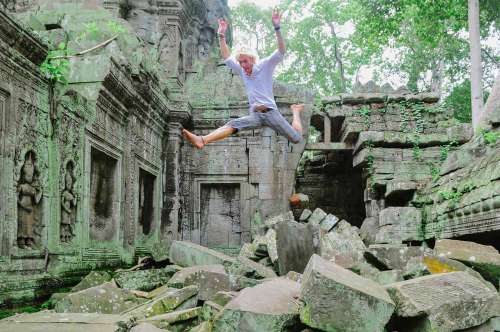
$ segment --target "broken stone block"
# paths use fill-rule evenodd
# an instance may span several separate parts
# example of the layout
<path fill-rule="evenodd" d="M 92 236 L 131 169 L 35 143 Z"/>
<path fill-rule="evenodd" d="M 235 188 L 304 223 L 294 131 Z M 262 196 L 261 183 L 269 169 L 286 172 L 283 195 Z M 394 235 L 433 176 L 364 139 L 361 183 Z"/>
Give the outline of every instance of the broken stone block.
<path fill-rule="evenodd" d="M 214 322 L 214 331 L 223 332 L 243 331 L 248 332 L 275 332 L 282 331 L 287 327 L 292 325 L 296 322 L 299 311 L 299 304 L 296 300 L 299 294 L 299 284 L 290 280 L 284 279 L 273 279 L 251 288 L 244 289 L 232 300 L 225 306 L 220 314 L 216 318 Z"/>
<path fill-rule="evenodd" d="M 288 212 L 277 215 L 269 218 L 264 221 L 264 223 L 268 228 L 272 228 L 278 223 L 284 221 L 293 221 L 294 219 L 294 217 L 292 211 L 288 211 Z"/>
<path fill-rule="evenodd" d="M 181 289 L 171 289 L 160 295 L 159 295 L 152 300 L 132 310 L 127 312 L 127 316 L 132 317 L 136 319 L 141 319 L 158 315 L 170 312 L 178 307 L 184 302 L 197 294 L 197 286 L 191 285 L 193 286 L 188 286 Z"/>
<path fill-rule="evenodd" d="M 212 321 L 214 317 L 222 311 L 223 307 L 223 306 L 211 301 L 205 301 L 203 305 L 202 309 L 200 313 L 200 319 L 204 320 L 205 321 Z"/>
<path fill-rule="evenodd" d="M 478 244 L 473 242 L 443 239 L 436 241 L 434 251 L 436 255 L 458 260 L 467 265 L 472 267 L 482 275 L 487 280 L 493 283 L 497 287 L 499 286 L 500 272 L 500 255 L 494 247 Z"/>
<path fill-rule="evenodd" d="M 304 209 L 301 214 L 299 218 L 299 221 L 302 222 L 306 222 L 311 215 L 312 215 L 312 211 L 308 209 Z"/>
<path fill-rule="evenodd" d="M 225 272 L 219 271 L 215 271 L 212 269 L 200 269 L 195 273 L 188 276 L 185 281 L 185 285 L 195 285 L 198 289 L 198 299 L 204 301 L 210 300 L 217 292 L 222 291 L 231 291 L 231 280 L 229 275 Z"/>
<path fill-rule="evenodd" d="M 221 306 L 224 306 L 235 297 L 236 297 L 238 293 L 233 291 L 229 292 L 223 291 L 219 291 L 212 297 L 211 301 Z"/>
<path fill-rule="evenodd" d="M 323 233 L 326 233 L 333 229 L 338 222 L 339 222 L 339 218 L 334 215 L 330 214 L 328 214 L 323 220 L 320 225 L 320 228 Z"/>
<path fill-rule="evenodd" d="M 313 241 L 313 235 L 312 230 L 307 224 L 303 224 L 293 221 L 295 222 L 282 222 L 277 225 L 276 230 L 277 250 L 279 259 L 278 262 L 280 275 L 283 275 L 290 271 L 302 273 L 311 256 L 314 252 Z"/>
<path fill-rule="evenodd" d="M 271 259 L 272 263 L 276 263 L 278 260 L 278 255 L 276 237 L 276 231 L 273 229 L 271 229 L 266 232 L 265 236 L 265 240 L 267 245 L 267 249 L 270 260 Z"/>
<path fill-rule="evenodd" d="M 380 211 L 378 219 L 380 234 L 377 234 L 376 242 L 388 241 L 388 243 L 396 243 L 401 241 L 422 240 L 422 235 L 420 229 L 422 219 L 421 210 L 414 207 L 389 207 Z"/>
<path fill-rule="evenodd" d="M 272 278 L 277 276 L 275 272 L 270 268 L 253 261 L 245 257 L 238 257 L 235 262 L 228 268 L 228 272 L 232 274 L 241 275 L 251 278 L 258 279 L 268 278 Z"/>
<path fill-rule="evenodd" d="M 140 320 L 139 323 L 149 323 L 160 328 L 169 328 L 171 325 L 179 322 L 188 321 L 198 317 L 201 311 L 201 307 L 191 308 L 191 309 L 176 311 Z"/>
<path fill-rule="evenodd" d="M 230 265 L 234 262 L 234 258 L 231 257 L 217 251 L 201 246 L 197 244 L 185 241 L 174 241 L 170 248 L 170 261 L 182 267 L 189 267 L 199 265 L 206 265 L 221 264 L 226 266 Z"/>
<path fill-rule="evenodd" d="M 86 276 L 75 286 L 71 289 L 71 292 L 76 292 L 89 288 L 103 284 L 111 280 L 112 276 L 107 272 L 103 271 L 92 271 Z"/>
<path fill-rule="evenodd" d="M 165 330 L 163 329 L 161 329 L 151 324 L 147 323 L 141 323 L 135 326 L 130 329 L 130 332 L 165 332 Z"/>
<path fill-rule="evenodd" d="M 378 224 L 378 218 L 372 217 L 367 217 L 369 218 L 365 218 L 360 228 L 360 236 L 363 241 L 367 244 L 372 244 L 376 242 L 376 234 L 378 230 L 379 225 Z"/>
<path fill-rule="evenodd" d="M 319 226 L 320 224 L 327 215 L 322 209 L 318 208 L 316 208 L 308 219 L 308 223 L 312 225 Z"/>
<path fill-rule="evenodd" d="M 205 321 L 192 328 L 189 332 L 211 332 L 212 330 L 212 326 L 211 322 L 207 321 Z"/>
<path fill-rule="evenodd" d="M 451 272 L 463 271 L 475 277 L 482 282 L 488 287 L 495 291 L 495 287 L 489 282 L 484 279 L 481 274 L 464 264 L 456 260 L 451 259 L 444 257 L 440 257 L 432 255 L 427 255 L 423 257 L 423 262 L 426 266 L 428 271 L 432 274 L 448 273 Z"/>
<path fill-rule="evenodd" d="M 217 273 L 226 273 L 223 265 L 214 264 L 216 265 L 201 265 L 197 266 L 189 267 L 182 269 L 173 275 L 170 279 L 167 284 L 168 287 L 177 288 L 181 288 L 185 286 L 186 279 L 190 276 L 196 274 L 199 270 L 210 271 Z"/>
<path fill-rule="evenodd" d="M 130 291 L 118 288 L 113 282 L 107 282 L 107 283 L 97 286 L 85 289 L 81 291 L 69 294 L 65 297 L 57 302 L 54 310 L 59 313 L 91 313 L 112 314 L 116 314 L 120 313 L 145 302 L 145 299 L 140 299 L 133 295 Z"/>
<path fill-rule="evenodd" d="M 118 272 L 115 276 L 115 280 L 119 287 L 130 290 L 136 290 L 149 291 L 159 287 L 167 283 L 172 276 L 180 269 L 176 268 L 178 267 L 168 266 L 166 268 L 160 269 L 153 269 L 133 271 L 128 271 Z"/>
<path fill-rule="evenodd" d="M 414 331 L 451 331 L 468 328 L 482 324 L 500 313 L 500 298 L 497 292 L 491 290 L 476 278 L 464 272 L 452 272 L 441 274 L 431 275 L 387 285 L 386 288 L 397 306 L 396 315 L 400 317 L 422 317 L 415 322 L 418 327 Z"/>
<path fill-rule="evenodd" d="M 385 198 L 389 200 L 396 200 L 404 202 L 411 200 L 413 194 L 417 188 L 417 184 L 413 181 L 407 181 L 393 180 L 387 182 L 385 194 Z"/>
<path fill-rule="evenodd" d="M 301 285 L 300 299 L 306 304 L 300 314 L 301 321 L 308 326 L 325 331 L 365 332 L 372 332 L 383 331 L 393 312 L 395 305 L 384 288 L 373 281 L 359 276 L 348 270 L 317 255 L 313 255 L 306 268 Z"/>
<path fill-rule="evenodd" d="M 333 231 L 321 236 L 320 247 L 320 255 L 325 258 L 345 268 L 350 268 L 359 263 L 365 261 L 364 254 L 366 247 L 358 233 L 358 229 L 352 226 L 344 220 L 342 220 L 337 225 Z"/>
<path fill-rule="evenodd" d="M 425 250 L 423 246 L 415 246 L 409 247 L 405 245 L 389 244 L 375 244 L 369 246 L 365 253 L 369 261 L 373 262 L 375 266 L 379 266 L 383 269 L 390 270 L 395 269 L 402 270 L 406 269 L 408 262 L 411 258 L 423 259 Z"/>
<path fill-rule="evenodd" d="M 255 253 L 256 249 L 256 246 L 252 243 L 244 243 L 241 248 L 239 253 L 239 257 L 240 256 L 246 257 L 255 261 L 259 260 L 259 256 L 258 258 Z"/>

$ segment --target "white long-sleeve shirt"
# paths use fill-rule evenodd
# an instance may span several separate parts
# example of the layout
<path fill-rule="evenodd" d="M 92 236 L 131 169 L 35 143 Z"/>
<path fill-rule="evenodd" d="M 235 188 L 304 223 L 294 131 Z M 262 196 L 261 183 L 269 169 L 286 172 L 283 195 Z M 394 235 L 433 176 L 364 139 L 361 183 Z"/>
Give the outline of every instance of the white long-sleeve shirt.
<path fill-rule="evenodd" d="M 224 61 L 226 65 L 240 75 L 243 79 L 248 97 L 249 106 L 251 111 L 258 105 L 265 105 L 266 107 L 278 110 L 274 97 L 273 90 L 273 74 L 276 67 L 283 59 L 283 54 L 277 49 L 273 54 L 268 57 L 263 59 L 253 66 L 251 75 L 247 75 L 243 69 L 232 55 Z"/>

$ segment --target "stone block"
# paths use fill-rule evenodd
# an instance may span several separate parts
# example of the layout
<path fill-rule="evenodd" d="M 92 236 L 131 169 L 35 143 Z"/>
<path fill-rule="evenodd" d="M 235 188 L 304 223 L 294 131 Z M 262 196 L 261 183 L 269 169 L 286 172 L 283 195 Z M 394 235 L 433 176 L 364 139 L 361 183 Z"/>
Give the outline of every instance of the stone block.
<path fill-rule="evenodd" d="M 321 222 L 327 215 L 322 209 L 318 208 L 316 208 L 311 215 L 308 220 L 308 223 L 314 225 L 319 226 Z"/>
<path fill-rule="evenodd" d="M 165 267 L 167 268 L 157 269 L 153 269 L 132 271 L 128 271 L 118 272 L 115 276 L 115 280 L 118 285 L 119 286 L 124 289 L 133 290 L 149 291 L 159 287 L 167 283 L 169 280 L 178 270 L 176 267 L 170 266 Z"/>
<path fill-rule="evenodd" d="M 294 222 L 280 222 L 276 228 L 276 239 L 278 256 L 279 258 L 278 263 L 280 275 L 283 275 L 290 271 L 302 273 L 309 259 L 314 252 L 313 241 L 313 233 L 310 225 Z"/>
<path fill-rule="evenodd" d="M 224 266 L 215 264 L 216 265 L 202 265 L 185 268 L 179 271 L 173 275 L 167 284 L 168 287 L 179 288 L 184 287 L 186 283 L 186 279 L 193 275 L 202 270 L 206 271 L 210 271 L 216 273 L 226 273 Z"/>
<path fill-rule="evenodd" d="M 441 274 L 431 275 L 392 284 L 385 286 L 396 305 L 396 315 L 400 317 L 421 317 L 418 324 L 421 331 L 451 331 L 469 328 L 483 323 L 500 313 L 500 298 L 497 292 L 493 291 L 476 278 L 464 272 L 452 272 Z"/>
<path fill-rule="evenodd" d="M 214 331 L 223 332 L 243 331 L 248 332 L 279 332 L 292 325 L 296 322 L 299 312 L 299 304 L 296 300 L 299 294 L 300 287 L 298 283 L 285 279 L 274 279 L 263 283 L 254 287 L 242 290 L 234 299 L 227 303 L 222 311 L 215 320 L 214 325 Z"/>
<path fill-rule="evenodd" d="M 231 291 L 231 282 L 230 277 L 227 273 L 220 271 L 214 271 L 210 269 L 201 269 L 195 273 L 188 276 L 185 281 L 185 285 L 195 285 L 198 289 L 198 299 L 203 301 L 210 300 L 217 292 L 222 291 Z"/>
<path fill-rule="evenodd" d="M 130 291 L 118 288 L 112 281 L 104 284 L 86 289 L 70 294 L 58 301 L 55 307 L 55 311 L 59 313 L 90 313 L 113 314 L 118 314 L 142 303 L 146 300 L 138 298 L 132 293 Z"/>
<path fill-rule="evenodd" d="M 436 255 L 457 260 L 472 267 L 477 271 L 487 280 L 493 283 L 497 287 L 499 286 L 500 272 L 500 255 L 496 249 L 491 246 L 487 246 L 468 241 L 462 241 L 445 239 L 443 240 L 438 240 L 435 245 L 434 251 Z"/>
<path fill-rule="evenodd" d="M 197 244 L 185 241 L 174 241 L 170 248 L 170 261 L 173 263 L 183 267 L 189 267 L 199 265 L 206 265 L 221 264 L 227 266 L 233 264 L 235 259 L 231 257 L 211 249 L 201 246 Z"/>
<path fill-rule="evenodd" d="M 360 262 L 364 262 L 364 254 L 366 247 L 358 233 L 358 228 L 351 226 L 346 220 L 341 220 L 334 229 L 334 230 L 321 236 L 320 245 L 320 255 L 325 258 L 345 268 L 349 268 Z"/>
<path fill-rule="evenodd" d="M 328 214 L 323 220 L 320 224 L 320 228 L 322 232 L 326 233 L 333 229 L 340 219 L 334 215 L 330 214 Z"/>
<path fill-rule="evenodd" d="M 377 244 L 369 246 L 365 253 L 368 258 L 376 261 L 375 266 L 380 265 L 389 270 L 393 269 L 404 270 L 411 258 L 416 258 L 421 261 L 424 257 L 425 249 L 424 247 L 416 246 L 409 247 L 405 245 Z"/>
<path fill-rule="evenodd" d="M 71 292 L 76 292 L 89 288 L 100 285 L 109 281 L 113 278 L 111 276 L 108 272 L 104 271 L 91 271 L 88 275 L 83 278 L 78 284 L 71 289 Z"/>
<path fill-rule="evenodd" d="M 311 215 L 312 215 L 312 211 L 308 209 L 304 209 L 301 214 L 299 218 L 299 221 L 302 222 L 306 222 Z"/>
<path fill-rule="evenodd" d="M 306 304 L 301 311 L 300 318 L 303 323 L 309 326 L 323 331 L 368 332 L 381 332 L 393 313 L 395 305 L 383 287 L 373 281 L 360 276 L 318 256 L 314 255 L 309 262 L 303 275 L 301 286 L 300 299 Z"/>

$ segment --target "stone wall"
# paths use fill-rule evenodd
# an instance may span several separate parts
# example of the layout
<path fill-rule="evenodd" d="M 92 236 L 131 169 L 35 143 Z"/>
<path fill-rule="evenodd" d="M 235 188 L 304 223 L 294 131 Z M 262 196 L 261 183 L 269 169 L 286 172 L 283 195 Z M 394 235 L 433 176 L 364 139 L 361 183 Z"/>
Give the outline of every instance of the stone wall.
<path fill-rule="evenodd" d="M 364 205 L 364 219 L 361 229 L 366 241 L 372 243 L 398 243 L 412 241 L 420 241 L 433 236 L 422 227 L 422 212 L 411 203 L 416 191 L 424 188 L 440 177 L 440 168 L 449 153 L 470 140 L 472 136 L 471 125 L 461 124 L 453 119 L 451 110 L 446 109 L 439 105 L 437 96 L 430 94 L 413 94 L 406 91 L 395 91 L 387 88 L 371 87 L 366 92 L 341 95 L 324 99 L 322 111 L 312 116 L 312 124 L 322 132 L 320 142 L 306 146 L 306 150 L 321 150 L 313 160 L 306 160 L 304 168 L 304 175 L 298 178 L 297 187 L 306 194 L 312 193 L 312 202 L 314 206 L 325 206 L 330 213 L 339 215 L 356 225 L 360 225 L 357 219 L 361 215 L 352 212 L 346 217 L 345 196 L 334 192 L 331 187 L 346 188 L 343 193 L 350 194 L 350 200 Z M 357 194 L 349 190 L 349 180 L 343 180 L 358 173 L 362 175 L 362 183 Z M 321 194 L 330 198 L 326 201 L 318 204 L 315 186 L 323 181 L 324 185 Z M 345 164 L 334 172 L 327 165 Z M 353 160 L 351 164 L 339 162 L 344 159 L 349 159 Z M 314 173 L 318 173 L 316 181 L 311 181 Z"/>
<path fill-rule="evenodd" d="M 294 174 L 304 144 L 292 145 L 269 129 L 242 133 L 199 151 L 184 142 L 180 132 L 184 126 L 205 134 L 230 118 L 246 114 L 248 106 L 242 84 L 220 63 L 218 51 L 213 45 L 217 18 L 229 15 L 225 1 L 90 1 L 45 1 L 9 2 L 10 15 L 0 10 L 0 132 L 0 235 L 0 306 L 14 304 L 46 296 L 58 288 L 73 284 L 90 270 L 105 269 L 132 264 L 139 256 L 150 255 L 159 260 L 166 259 L 171 242 L 176 239 L 188 239 L 224 250 L 233 250 L 259 232 L 259 220 L 287 209 L 289 195 L 293 192 Z M 279 108 L 290 118 L 289 105 L 294 102 L 310 102 L 311 96 L 278 84 L 276 88 Z M 55 61 L 43 72 L 49 56 L 70 56 L 63 63 Z M 221 83 L 214 86 L 214 76 Z M 303 120 L 308 123 L 307 111 Z"/>

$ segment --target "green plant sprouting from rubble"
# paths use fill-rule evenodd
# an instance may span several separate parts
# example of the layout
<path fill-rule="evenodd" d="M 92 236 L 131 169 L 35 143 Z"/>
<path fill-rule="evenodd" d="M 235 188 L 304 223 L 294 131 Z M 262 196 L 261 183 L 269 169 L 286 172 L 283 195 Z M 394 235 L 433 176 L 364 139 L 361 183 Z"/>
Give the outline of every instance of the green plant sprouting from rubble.
<path fill-rule="evenodd" d="M 462 186 L 456 187 L 454 187 L 450 190 L 439 190 L 437 193 L 439 199 L 443 201 L 450 201 L 450 206 L 453 206 L 459 202 L 464 194 L 470 192 L 476 188 L 477 187 L 474 183 L 470 182 L 465 182 Z"/>
<path fill-rule="evenodd" d="M 44 77 L 54 82 L 58 82 L 63 84 L 67 84 L 66 76 L 68 72 L 69 66 L 69 60 L 63 56 L 68 56 L 68 50 L 66 47 L 66 43 L 60 43 L 56 50 L 49 51 L 48 55 L 44 62 L 40 66 L 40 70 Z"/>

